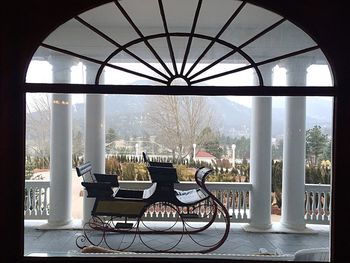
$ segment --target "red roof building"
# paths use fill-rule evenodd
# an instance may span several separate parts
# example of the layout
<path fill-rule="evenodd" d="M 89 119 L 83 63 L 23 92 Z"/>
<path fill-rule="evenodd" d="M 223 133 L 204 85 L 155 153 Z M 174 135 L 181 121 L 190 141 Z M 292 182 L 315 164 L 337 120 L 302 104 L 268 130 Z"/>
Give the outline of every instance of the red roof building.
<path fill-rule="evenodd" d="M 216 160 L 216 157 L 209 153 L 204 151 L 197 151 L 195 157 L 194 155 L 194 160 L 197 161 L 202 161 L 204 162 L 211 163 Z"/>

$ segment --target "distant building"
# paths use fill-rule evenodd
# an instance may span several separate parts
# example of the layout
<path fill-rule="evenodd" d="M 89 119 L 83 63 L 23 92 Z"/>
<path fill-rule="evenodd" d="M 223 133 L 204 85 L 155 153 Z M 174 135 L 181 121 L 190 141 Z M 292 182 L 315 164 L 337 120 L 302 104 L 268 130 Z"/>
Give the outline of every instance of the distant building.
<path fill-rule="evenodd" d="M 197 151 L 193 159 L 194 159 L 194 161 L 204 162 L 211 163 L 216 160 L 216 157 L 209 153 L 204 151 Z"/>

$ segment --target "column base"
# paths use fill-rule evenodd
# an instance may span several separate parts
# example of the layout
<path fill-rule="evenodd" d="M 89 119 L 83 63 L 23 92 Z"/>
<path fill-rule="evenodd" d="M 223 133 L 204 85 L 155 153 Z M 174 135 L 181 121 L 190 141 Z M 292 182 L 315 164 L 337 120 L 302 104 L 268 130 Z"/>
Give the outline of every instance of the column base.
<path fill-rule="evenodd" d="M 70 222 L 62 223 L 56 223 L 48 222 L 44 224 L 37 226 L 36 229 L 41 230 L 73 230 L 78 229 L 76 230 L 82 229 L 83 225 L 82 220 L 80 219 L 75 219 L 73 220 L 68 221 Z"/>
<path fill-rule="evenodd" d="M 318 234 L 318 232 L 312 229 L 307 227 L 301 228 L 292 228 L 280 223 L 274 223 L 269 227 L 263 228 L 265 227 L 255 227 L 248 224 L 242 227 L 247 232 L 266 233 L 270 233 L 299 234 Z"/>
<path fill-rule="evenodd" d="M 247 232 L 269 232 L 272 227 L 272 224 L 267 225 L 263 226 L 254 226 L 250 224 L 247 224 L 243 226 L 243 229 Z"/>

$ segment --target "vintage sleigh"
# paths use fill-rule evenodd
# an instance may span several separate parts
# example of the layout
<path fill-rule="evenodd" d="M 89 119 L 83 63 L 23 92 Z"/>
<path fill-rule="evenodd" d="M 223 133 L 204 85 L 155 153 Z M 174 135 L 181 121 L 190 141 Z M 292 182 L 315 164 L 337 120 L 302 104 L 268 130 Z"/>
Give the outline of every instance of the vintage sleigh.
<path fill-rule="evenodd" d="M 195 177 L 198 188 L 183 191 L 175 188 L 178 183 L 176 168 L 170 163 L 148 161 L 147 154 L 143 154 L 152 183 L 146 190 L 121 188 L 116 175 L 111 175 L 92 173 L 92 164 L 88 162 L 76 168 L 77 174 L 83 178 L 82 185 L 86 188 L 88 198 L 95 198 L 90 221 L 85 224 L 83 234 L 76 239 L 76 243 L 79 248 L 83 248 L 89 245 L 106 247 L 117 251 L 152 252 L 195 252 L 204 253 L 212 251 L 220 247 L 225 241 L 228 235 L 230 227 L 230 219 L 228 211 L 220 201 L 207 188 L 205 184 L 206 178 L 213 170 L 203 167 L 196 170 Z M 177 241 L 160 247 L 153 247 L 151 243 L 147 243 L 145 236 L 158 235 L 178 235 Z M 197 235 L 210 229 L 217 220 L 222 230 L 214 239 L 196 238 Z M 110 242 L 112 235 L 117 233 L 131 235 L 127 243 L 116 245 Z M 148 218 L 151 213 L 161 213 L 157 220 L 168 221 L 165 227 L 155 226 L 149 222 Z M 185 235 L 193 241 L 195 249 L 179 245 Z M 137 235 L 145 250 L 132 248 Z M 89 173 L 91 181 L 85 178 Z"/>

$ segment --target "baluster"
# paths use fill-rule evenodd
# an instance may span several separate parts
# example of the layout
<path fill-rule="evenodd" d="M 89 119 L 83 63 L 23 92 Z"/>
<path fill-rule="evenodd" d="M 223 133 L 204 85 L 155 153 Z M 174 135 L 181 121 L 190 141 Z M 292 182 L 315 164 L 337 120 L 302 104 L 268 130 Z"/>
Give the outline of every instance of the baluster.
<path fill-rule="evenodd" d="M 26 189 L 28 192 L 27 187 L 25 187 L 24 192 L 24 216 L 27 216 L 28 204 L 28 199 L 26 193 Z"/>
<path fill-rule="evenodd" d="M 155 210 L 156 208 L 154 204 L 150 206 L 149 206 L 148 211 L 148 215 L 151 219 L 152 218 L 155 216 Z"/>
<path fill-rule="evenodd" d="M 46 205 L 47 211 L 48 216 L 50 213 L 50 206 L 51 208 L 50 203 L 50 193 L 51 189 L 50 191 L 50 185 L 47 189 L 47 193 L 46 197 L 47 201 L 47 207 Z"/>
<path fill-rule="evenodd" d="M 172 207 L 168 206 L 167 209 L 167 217 L 169 218 L 173 218 L 172 209 Z"/>
<path fill-rule="evenodd" d="M 200 202 L 197 204 L 196 213 L 200 218 L 203 218 L 203 202 Z"/>
<path fill-rule="evenodd" d="M 329 199 L 328 212 L 329 210 L 328 217 L 328 223 L 330 221 L 331 215 L 331 210 L 332 212 L 331 208 L 332 200 L 330 191 L 329 193 L 328 191 L 329 195 Z"/>
<path fill-rule="evenodd" d="M 315 220 L 316 216 L 315 205 L 316 207 L 315 201 L 316 195 L 314 190 L 312 193 L 312 209 L 311 220 Z"/>
<path fill-rule="evenodd" d="M 310 215 L 310 204 L 311 206 L 310 201 L 310 191 L 307 191 L 306 194 L 306 220 L 310 220 L 311 216 Z"/>
<path fill-rule="evenodd" d="M 34 211 L 33 198 L 33 190 L 30 186 L 28 193 L 29 195 L 28 200 L 29 198 L 29 212 L 30 216 L 33 216 L 34 215 Z"/>
<path fill-rule="evenodd" d="M 175 211 L 177 211 L 173 208 L 171 208 L 170 212 L 171 218 L 175 219 L 176 218 L 176 214 Z"/>
<path fill-rule="evenodd" d="M 248 192 L 244 191 L 243 192 L 243 219 L 247 219 L 247 212 L 246 197 L 246 193 Z"/>
<path fill-rule="evenodd" d="M 166 215 L 166 208 L 164 204 L 162 202 L 160 205 L 160 213 L 162 218 L 164 218 Z"/>
<path fill-rule="evenodd" d="M 235 221 L 237 219 L 235 210 L 236 208 L 236 192 L 237 194 L 236 190 L 233 190 L 232 195 L 232 221 Z"/>
<path fill-rule="evenodd" d="M 179 214 L 182 214 L 183 208 L 184 207 L 179 206 L 177 207 Z"/>
<path fill-rule="evenodd" d="M 229 193 L 230 198 L 229 199 L 228 210 L 229 214 L 233 219 L 234 213 L 233 205 L 234 199 L 234 192 L 230 190 Z"/>
<path fill-rule="evenodd" d="M 162 203 L 158 203 L 158 210 L 159 212 L 157 217 L 161 217 L 160 218 L 164 217 L 164 213 L 163 209 L 164 207 Z"/>
<path fill-rule="evenodd" d="M 242 192 L 240 191 L 238 191 L 238 219 L 240 220 L 242 219 L 241 210 L 241 198 Z"/>
<path fill-rule="evenodd" d="M 47 203 L 48 195 L 48 188 L 44 188 L 44 207 L 43 214 L 46 216 L 48 216 L 48 201 Z"/>
<path fill-rule="evenodd" d="M 29 216 L 33 215 L 32 214 L 32 192 L 31 194 L 32 190 L 30 186 L 28 188 L 28 211 Z"/>
<path fill-rule="evenodd" d="M 42 189 L 40 186 L 38 189 L 38 195 L 39 193 L 38 200 L 38 215 L 41 216 L 42 216 L 43 212 L 42 205 Z"/>
<path fill-rule="evenodd" d="M 227 211 L 229 211 L 230 201 L 229 202 L 230 198 L 230 191 L 228 190 L 225 191 L 226 195 L 226 207 Z"/>
<path fill-rule="evenodd" d="M 305 190 L 304 195 L 304 220 L 307 220 L 307 198 L 308 200 L 307 190 Z"/>
<path fill-rule="evenodd" d="M 34 210 L 35 216 L 38 216 L 39 213 L 38 208 L 38 187 L 35 187 L 33 190 L 33 198 Z"/>
<path fill-rule="evenodd" d="M 158 209 L 158 204 L 154 204 L 152 205 L 151 206 L 152 210 L 150 212 L 151 218 L 157 218 L 159 210 L 158 211 L 159 207 Z"/>
<path fill-rule="evenodd" d="M 221 190 L 217 190 L 217 198 L 218 198 L 221 203 L 222 201 L 222 191 Z"/>
<path fill-rule="evenodd" d="M 30 206 L 31 206 L 30 193 L 30 186 L 28 186 L 27 189 L 27 215 L 29 216 L 31 215 L 31 211 Z"/>
<path fill-rule="evenodd" d="M 27 186 L 26 189 L 27 194 L 25 194 L 25 216 L 28 216 L 29 214 L 29 197 L 28 199 L 29 191 Z"/>
<path fill-rule="evenodd" d="M 167 205 L 164 205 L 163 203 L 163 218 L 168 218 L 168 212 L 167 207 L 168 209 Z"/>
<path fill-rule="evenodd" d="M 208 198 L 205 202 L 205 212 L 208 216 L 209 217 L 213 215 L 213 210 L 212 212 L 211 205 L 212 205 L 209 200 Z"/>
<path fill-rule="evenodd" d="M 328 208 L 327 201 L 327 192 L 325 191 L 322 193 L 324 194 L 324 198 L 323 209 L 322 221 L 327 221 Z"/>
<path fill-rule="evenodd" d="M 322 207 L 321 202 L 321 192 L 317 192 L 317 212 L 316 219 L 317 221 L 321 219 L 321 211 Z"/>

